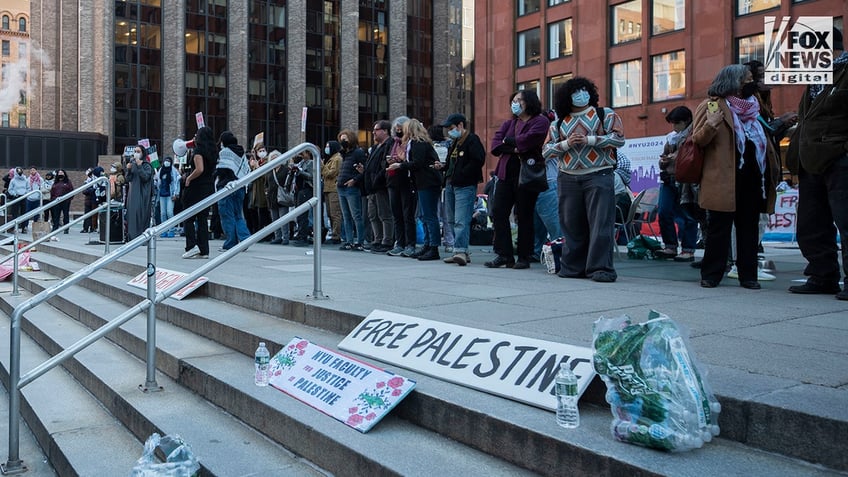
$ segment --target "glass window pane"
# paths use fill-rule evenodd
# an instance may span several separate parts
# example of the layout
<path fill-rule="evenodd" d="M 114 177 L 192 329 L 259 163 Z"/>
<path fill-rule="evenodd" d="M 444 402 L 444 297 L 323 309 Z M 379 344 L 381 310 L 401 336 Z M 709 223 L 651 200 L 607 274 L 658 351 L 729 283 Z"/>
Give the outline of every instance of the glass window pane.
<path fill-rule="evenodd" d="M 553 6 L 561 4 L 566 3 L 571 0 L 548 0 L 548 6 Z"/>
<path fill-rule="evenodd" d="M 548 25 L 548 59 L 556 59 L 573 54 L 572 33 L 572 19 L 570 18 L 554 23 Z"/>
<path fill-rule="evenodd" d="M 682 30 L 685 26 L 685 7 L 684 0 L 653 0 L 652 18 L 653 18 L 652 32 L 654 35 L 671 31 Z"/>
<path fill-rule="evenodd" d="M 520 91 L 527 90 L 531 90 L 536 91 L 537 95 L 539 94 L 539 80 L 532 80 L 526 82 L 518 83 L 516 89 Z"/>
<path fill-rule="evenodd" d="M 517 11 L 518 16 L 521 16 L 540 11 L 540 0 L 519 0 L 517 3 L 518 13 Z"/>
<path fill-rule="evenodd" d="M 637 40 L 641 38 L 641 23 L 642 19 L 641 0 L 635 0 L 612 7 L 612 44 L 617 44 Z"/>
<path fill-rule="evenodd" d="M 540 61 L 540 30 L 538 28 L 518 33 L 517 66 L 521 67 L 533 64 L 538 64 Z"/>
<path fill-rule="evenodd" d="M 754 60 L 763 61 L 765 57 L 764 50 L 764 34 L 761 34 L 737 39 L 737 63 L 745 63 Z"/>
<path fill-rule="evenodd" d="M 620 107 L 632 105 L 641 104 L 641 60 L 632 60 L 632 61 L 616 64 L 612 66 L 612 107 Z"/>
<path fill-rule="evenodd" d="M 781 2 L 780 0 L 737 0 L 737 15 L 744 15 L 769 9 L 779 7 Z"/>
<path fill-rule="evenodd" d="M 654 101 L 660 101 L 683 98 L 685 97 L 685 51 L 684 50 L 653 56 L 652 61 L 652 73 L 653 81 L 652 88 Z"/>
<path fill-rule="evenodd" d="M 553 109 L 553 98 L 555 93 L 560 86 L 564 85 L 567 81 L 573 77 L 573 74 L 567 72 L 567 74 L 550 77 L 548 79 L 548 86 L 547 105 L 549 109 Z"/>

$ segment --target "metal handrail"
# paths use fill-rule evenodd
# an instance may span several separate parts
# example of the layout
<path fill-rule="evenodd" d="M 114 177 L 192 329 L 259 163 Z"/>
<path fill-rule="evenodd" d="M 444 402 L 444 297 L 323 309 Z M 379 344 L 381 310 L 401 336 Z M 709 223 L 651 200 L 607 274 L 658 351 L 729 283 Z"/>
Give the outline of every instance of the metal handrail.
<path fill-rule="evenodd" d="M 8 214 L 8 207 L 16 203 L 24 200 L 28 200 L 28 197 L 34 194 L 38 194 L 41 201 L 43 203 L 42 195 L 40 190 L 31 190 L 7 203 L 1 206 L 0 209 L 3 209 L 6 214 Z M 29 211 L 20 216 L 15 218 L 12 222 L 7 221 L 5 224 L 0 225 L 0 233 L 7 231 L 10 228 L 9 225 L 13 224 L 17 225 L 25 216 L 28 221 L 30 217 L 36 216 L 30 213 L 33 211 Z"/>
<path fill-rule="evenodd" d="M 156 365 L 155 306 L 203 274 L 236 256 L 239 252 L 256 243 L 273 230 L 286 224 L 311 208 L 315 209 L 313 225 L 314 241 L 313 267 L 313 299 L 325 298 L 321 289 L 321 261 L 322 213 L 320 171 L 320 151 L 314 144 L 303 143 L 253 171 L 243 178 L 229 183 L 222 189 L 156 226 L 148 228 L 139 236 L 112 252 L 107 254 L 51 287 L 44 290 L 16 306 L 11 316 L 10 343 L 9 390 L 9 453 L 7 463 L 0 465 L 4 473 L 18 473 L 27 470 L 19 456 L 20 408 L 20 389 L 140 313 L 147 311 L 147 373 L 145 385 L 138 387 L 144 391 L 162 389 L 156 384 L 155 375 Z M 193 218 L 196 214 L 274 169 L 278 165 L 305 151 L 311 152 L 314 158 L 313 169 L 313 197 L 278 219 L 161 292 L 156 294 L 156 241 L 162 231 L 167 230 L 179 223 Z M 22 315 L 26 312 L 109 264 L 147 243 L 147 298 L 22 376 L 20 372 L 20 341 Z"/>

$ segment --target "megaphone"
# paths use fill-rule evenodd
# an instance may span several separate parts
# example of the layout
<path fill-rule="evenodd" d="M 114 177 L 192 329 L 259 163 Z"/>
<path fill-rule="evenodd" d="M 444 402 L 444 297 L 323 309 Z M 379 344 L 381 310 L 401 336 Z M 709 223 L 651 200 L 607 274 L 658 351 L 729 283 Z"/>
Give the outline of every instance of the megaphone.
<path fill-rule="evenodd" d="M 176 138 L 173 143 L 172 148 L 176 156 L 183 156 L 187 153 L 188 149 L 195 147 L 195 143 L 194 139 L 187 141 L 180 138 Z"/>

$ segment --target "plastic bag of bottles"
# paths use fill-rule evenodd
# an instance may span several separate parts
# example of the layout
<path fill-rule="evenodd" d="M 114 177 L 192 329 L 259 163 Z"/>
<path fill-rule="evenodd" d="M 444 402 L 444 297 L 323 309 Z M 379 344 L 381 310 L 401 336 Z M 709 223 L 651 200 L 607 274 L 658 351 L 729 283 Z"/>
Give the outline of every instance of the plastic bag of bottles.
<path fill-rule="evenodd" d="M 161 437 L 158 433 L 153 433 L 145 443 L 143 453 L 132 470 L 130 477 L 191 477 L 199 475 L 200 466 L 189 445 L 184 442 L 179 435 Z M 157 447 L 161 449 L 166 458 L 166 462 L 162 463 L 157 461 L 155 453 Z"/>
<path fill-rule="evenodd" d="M 606 400 L 610 404 L 613 417 L 611 429 L 614 438 L 619 441 L 672 452 L 684 451 L 699 448 L 719 434 L 718 417 L 720 405 L 705 380 L 706 375 L 689 350 L 688 339 L 672 319 L 655 311 L 651 311 L 647 322 L 635 325 L 627 315 L 616 318 L 601 318 L 593 324 L 593 365 L 607 386 Z"/>

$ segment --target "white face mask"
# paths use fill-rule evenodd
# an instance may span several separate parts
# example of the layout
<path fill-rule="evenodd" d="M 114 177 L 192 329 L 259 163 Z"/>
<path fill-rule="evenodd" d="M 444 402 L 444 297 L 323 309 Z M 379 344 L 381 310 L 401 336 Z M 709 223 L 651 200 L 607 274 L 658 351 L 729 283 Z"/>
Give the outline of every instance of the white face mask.
<path fill-rule="evenodd" d="M 169 167 L 171 166 L 171 162 L 167 161 L 164 162 L 164 167 Z"/>
<path fill-rule="evenodd" d="M 267 152 L 264 150 L 260 150 L 258 153 L 258 157 L 261 159 L 263 159 L 267 156 Z"/>
<path fill-rule="evenodd" d="M 113 167 L 111 169 L 110 167 L 110 172 L 112 173 L 116 173 L 117 171 L 117 169 Z"/>
<path fill-rule="evenodd" d="M 140 160 L 142 155 L 141 153 L 135 152 L 133 155 L 134 159 L 136 160 Z"/>

